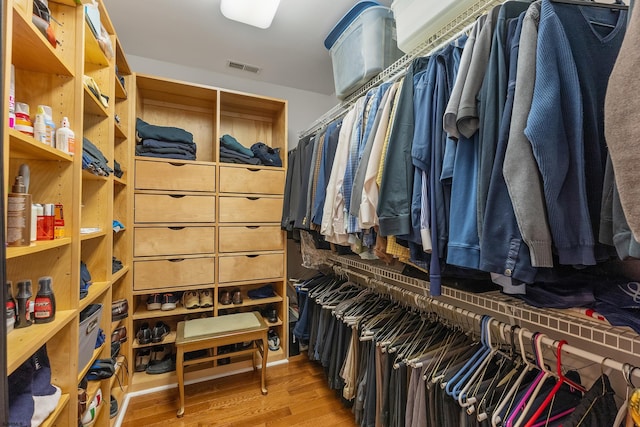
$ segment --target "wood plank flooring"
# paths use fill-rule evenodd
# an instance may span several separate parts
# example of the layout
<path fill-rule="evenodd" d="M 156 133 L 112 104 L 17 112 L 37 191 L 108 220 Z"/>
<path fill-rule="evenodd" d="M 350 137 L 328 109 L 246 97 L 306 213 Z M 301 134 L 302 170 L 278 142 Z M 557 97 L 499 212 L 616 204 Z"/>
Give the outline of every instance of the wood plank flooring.
<path fill-rule="evenodd" d="M 260 372 L 250 372 L 185 386 L 185 414 L 183 418 L 177 418 L 178 401 L 177 388 L 135 397 L 130 400 L 122 427 L 153 427 L 170 425 L 174 427 L 240 427 L 263 427 L 320 426 L 324 427 L 341 426 L 347 427 L 356 426 L 350 409 L 344 406 L 335 391 L 329 390 L 322 367 L 318 363 L 308 361 L 307 356 L 302 354 L 289 359 L 289 363 L 270 367 L 267 371 L 268 394 L 264 397 L 259 390 Z"/>

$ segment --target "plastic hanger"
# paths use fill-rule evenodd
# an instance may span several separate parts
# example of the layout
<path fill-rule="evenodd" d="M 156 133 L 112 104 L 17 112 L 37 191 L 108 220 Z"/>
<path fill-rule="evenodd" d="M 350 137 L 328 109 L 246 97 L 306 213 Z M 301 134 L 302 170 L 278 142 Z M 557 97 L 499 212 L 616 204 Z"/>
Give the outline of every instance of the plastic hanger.
<path fill-rule="evenodd" d="M 562 346 L 568 342 L 565 340 L 561 340 L 557 345 L 556 373 L 558 377 L 558 380 L 543 402 L 529 419 L 525 425 L 525 427 L 532 427 L 536 425 L 536 421 L 544 412 L 554 399 L 556 394 L 563 384 L 568 384 L 572 387 L 577 389 L 584 393 L 586 392 L 585 388 L 581 385 L 576 383 L 564 375 L 562 371 L 561 352 Z M 549 418 L 549 422 L 554 419 Z M 562 416 L 566 415 L 564 412 Z"/>

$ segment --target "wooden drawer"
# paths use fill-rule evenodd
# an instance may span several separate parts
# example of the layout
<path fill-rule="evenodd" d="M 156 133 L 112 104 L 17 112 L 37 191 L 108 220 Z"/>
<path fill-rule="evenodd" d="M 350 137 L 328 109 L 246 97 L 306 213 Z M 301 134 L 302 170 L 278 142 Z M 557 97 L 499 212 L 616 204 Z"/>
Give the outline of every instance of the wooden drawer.
<path fill-rule="evenodd" d="M 155 290 L 166 288 L 191 287 L 201 285 L 212 286 L 215 281 L 215 257 L 203 257 L 201 258 L 181 259 L 181 258 L 162 260 L 134 261 L 134 290 Z"/>
<path fill-rule="evenodd" d="M 251 197 L 219 197 L 219 222 L 239 223 L 244 222 L 275 222 L 280 223 L 282 216 L 283 198 Z"/>
<path fill-rule="evenodd" d="M 251 168 L 252 167 L 242 168 L 235 168 L 220 166 L 220 192 L 235 193 L 269 194 L 280 195 L 284 194 L 285 178 L 285 174 L 284 170 L 275 170 Z"/>
<path fill-rule="evenodd" d="M 216 187 L 215 184 L 215 165 L 195 164 L 177 162 L 135 160 L 135 189 L 160 190 L 191 191 L 214 192 Z"/>
<path fill-rule="evenodd" d="M 171 223 L 182 222 L 215 222 L 215 196 L 211 195 L 178 195 L 156 194 L 134 194 L 134 221 L 137 223 L 160 223 L 167 222 Z"/>
<path fill-rule="evenodd" d="M 215 253 L 215 227 L 139 227 L 134 229 L 134 257 L 196 254 Z"/>
<path fill-rule="evenodd" d="M 243 281 L 262 279 L 275 279 L 284 277 L 284 254 L 266 254 L 262 255 L 257 255 L 219 256 L 219 266 L 218 279 L 219 283 Z"/>
<path fill-rule="evenodd" d="M 283 233 L 279 226 L 241 226 L 237 227 L 219 227 L 219 244 L 218 248 L 219 252 L 236 252 L 259 251 L 280 250 L 284 250 L 284 238 Z"/>

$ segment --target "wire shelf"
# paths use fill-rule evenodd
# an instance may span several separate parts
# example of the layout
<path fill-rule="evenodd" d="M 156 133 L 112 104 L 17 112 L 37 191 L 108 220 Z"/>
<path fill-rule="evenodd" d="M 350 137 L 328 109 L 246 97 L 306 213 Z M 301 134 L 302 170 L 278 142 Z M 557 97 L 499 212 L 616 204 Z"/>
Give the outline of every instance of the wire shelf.
<path fill-rule="evenodd" d="M 440 301 L 481 314 L 487 314 L 507 323 L 534 326 L 556 333 L 562 337 L 574 338 L 592 343 L 621 355 L 637 358 L 640 353 L 640 336 L 628 327 L 614 327 L 605 321 L 584 317 L 570 310 L 547 309 L 530 306 L 520 300 L 503 294 L 498 291 L 479 293 L 468 292 L 443 285 L 441 297 L 432 297 L 429 292 L 429 282 L 404 275 L 400 271 L 379 262 L 364 261 L 356 256 L 342 256 L 333 254 L 328 257 L 329 261 L 340 267 L 347 276 L 354 275 L 367 285 L 377 282 L 385 282 L 387 287 L 394 287 L 399 292 L 412 294 L 407 300 L 417 301 L 416 299 Z M 428 303 L 421 306 L 427 307 Z"/>

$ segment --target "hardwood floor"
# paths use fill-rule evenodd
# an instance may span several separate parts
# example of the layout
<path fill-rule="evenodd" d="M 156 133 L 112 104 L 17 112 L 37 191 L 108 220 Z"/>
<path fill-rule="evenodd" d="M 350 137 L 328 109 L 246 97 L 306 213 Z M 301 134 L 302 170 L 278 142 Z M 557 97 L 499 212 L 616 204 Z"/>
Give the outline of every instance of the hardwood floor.
<path fill-rule="evenodd" d="M 266 427 L 317 426 L 327 427 L 338 426 L 355 426 L 354 418 L 350 408 L 344 406 L 335 391 L 329 390 L 322 367 L 317 362 L 309 362 L 305 354 L 289 358 L 289 363 L 270 367 L 267 371 L 268 394 L 264 397 L 259 390 L 260 372 L 250 372 L 185 386 L 185 416 L 177 419 L 178 399 L 176 388 L 132 398 L 129 404 L 121 427 L 149 427 L 170 425 L 176 427 L 206 427 L 211 426 L 224 427 L 253 426 Z"/>

